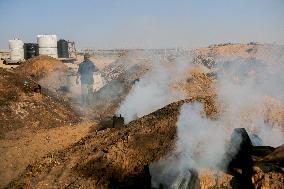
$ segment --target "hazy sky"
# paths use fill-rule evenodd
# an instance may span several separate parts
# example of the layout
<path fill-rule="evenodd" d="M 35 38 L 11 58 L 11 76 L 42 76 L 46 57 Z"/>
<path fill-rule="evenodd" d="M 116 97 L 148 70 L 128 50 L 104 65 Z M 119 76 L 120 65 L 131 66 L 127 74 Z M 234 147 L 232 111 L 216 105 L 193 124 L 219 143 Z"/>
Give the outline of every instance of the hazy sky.
<path fill-rule="evenodd" d="M 284 0 L 166 0 L 0 0 L 0 49 L 8 49 L 8 39 L 19 38 L 27 42 L 36 42 L 36 34 L 57 34 L 59 38 L 75 41 L 79 48 L 91 47 L 98 48 L 119 48 L 123 47 L 134 48 L 153 48 L 176 47 L 198 47 L 216 43 L 233 42 L 247 43 L 251 41 L 284 44 Z"/>

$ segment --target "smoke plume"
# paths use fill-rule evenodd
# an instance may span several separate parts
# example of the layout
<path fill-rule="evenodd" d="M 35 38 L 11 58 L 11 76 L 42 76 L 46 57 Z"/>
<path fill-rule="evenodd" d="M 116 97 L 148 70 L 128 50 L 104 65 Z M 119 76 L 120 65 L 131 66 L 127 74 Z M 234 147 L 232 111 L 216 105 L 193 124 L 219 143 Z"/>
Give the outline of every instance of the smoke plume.
<path fill-rule="evenodd" d="M 117 112 L 125 117 L 126 124 L 127 123 L 137 118 L 148 114 L 158 109 L 163 107 L 168 104 L 177 100 L 185 98 L 185 94 L 183 92 L 174 90 L 172 87 L 172 83 L 184 80 L 187 78 L 185 72 L 193 66 L 189 61 L 183 58 L 179 58 L 176 62 L 172 62 L 170 63 L 160 58 L 155 56 L 152 63 L 152 68 L 150 72 L 145 75 L 137 82 L 135 84 L 130 92 L 127 96 L 125 100 L 121 103 L 120 107 Z"/>
<path fill-rule="evenodd" d="M 233 129 L 242 127 L 246 129 L 250 136 L 253 144 L 260 145 L 277 147 L 284 143 L 284 136 L 283 127 L 284 122 L 283 115 L 284 100 L 283 73 L 284 67 L 283 63 L 265 60 L 256 59 L 219 59 L 217 62 L 217 72 L 218 78 L 215 84 L 218 96 L 218 102 L 220 105 L 220 114 L 217 120 L 211 120 L 205 116 L 201 103 L 184 104 L 181 108 L 180 114 L 177 124 L 177 129 L 176 150 L 163 160 L 151 164 L 150 169 L 152 177 L 152 186 L 157 188 L 161 184 L 166 188 L 186 188 L 195 181 L 192 178 L 192 170 L 197 170 L 201 168 L 210 168 L 216 170 L 222 168 L 231 160 L 225 159 L 226 145 L 229 141 Z"/>

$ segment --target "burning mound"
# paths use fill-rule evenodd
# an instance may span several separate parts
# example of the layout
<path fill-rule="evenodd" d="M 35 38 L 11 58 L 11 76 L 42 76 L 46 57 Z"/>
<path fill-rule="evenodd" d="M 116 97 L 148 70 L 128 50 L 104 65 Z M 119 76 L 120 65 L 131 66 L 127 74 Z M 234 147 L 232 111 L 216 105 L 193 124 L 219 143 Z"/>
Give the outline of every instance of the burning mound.
<path fill-rule="evenodd" d="M 27 76 L 30 76 L 37 80 L 41 85 L 49 89 L 58 89 L 60 85 L 64 85 L 66 83 L 67 71 L 67 66 L 60 61 L 54 58 L 45 55 L 41 55 L 28 60 L 24 62 L 19 66 L 15 69 L 17 74 L 23 74 Z"/>
<path fill-rule="evenodd" d="M 186 100 L 173 103 L 148 115 L 131 122 L 125 127 L 120 129 L 112 128 L 94 132 L 77 143 L 62 151 L 46 156 L 40 161 L 27 167 L 23 174 L 9 184 L 8 188 L 21 187 L 40 188 L 47 186 L 57 188 L 71 187 L 74 188 L 80 187 L 85 188 L 151 188 L 151 178 L 149 165 L 164 158 L 175 149 L 176 133 L 176 123 L 178 119 L 180 107 L 185 103 L 189 103 L 193 100 Z M 280 182 L 283 181 L 283 175 L 279 170 L 279 164 L 271 162 L 271 158 L 276 152 L 278 157 L 280 153 L 283 160 L 283 147 L 275 149 L 267 147 L 259 148 L 254 148 L 252 152 L 252 157 L 255 164 L 254 171 L 251 176 L 256 186 L 262 186 L 268 183 L 273 185 L 282 186 Z M 194 179 L 196 185 L 202 188 L 226 186 L 232 188 L 232 183 L 238 184 L 234 174 L 221 171 L 216 171 L 209 169 L 205 169 L 196 171 Z M 246 157 L 251 157 L 244 149 L 240 153 L 244 152 Z M 205 113 L 210 114 L 210 112 Z"/>
<path fill-rule="evenodd" d="M 173 103 L 159 110 L 130 123 L 125 127 L 121 129 L 109 129 L 98 131 L 83 139 L 79 142 L 65 150 L 57 153 L 48 155 L 40 161 L 27 167 L 26 171 L 17 179 L 10 183 L 9 187 L 12 188 L 16 186 L 27 186 L 33 188 L 41 188 L 47 184 L 49 187 L 62 188 L 67 186 L 72 187 L 78 187 L 89 188 L 100 187 L 104 188 L 115 187 L 129 188 L 136 187 L 149 188 L 151 184 L 150 181 L 148 166 L 151 162 L 158 160 L 167 154 L 174 146 L 174 142 L 176 130 L 175 124 L 179 113 L 180 106 L 190 100 Z M 63 175 L 58 179 L 58 174 Z"/>
<path fill-rule="evenodd" d="M 17 72 L 20 72 L 26 75 L 28 75 L 36 78 L 37 79 L 41 79 L 53 73 L 53 72 L 60 71 L 66 72 L 67 70 L 67 66 L 66 66 L 60 61 L 56 59 L 45 55 L 41 55 L 28 60 L 24 62 L 19 66 L 16 69 Z"/>
<path fill-rule="evenodd" d="M 75 114 L 67 104 L 68 103 L 61 100 L 53 97 L 49 91 L 42 89 L 40 85 L 29 77 L 23 75 L 16 72 L 0 69 L 0 136 L 3 137 L 10 131 L 15 130 L 22 127 L 29 127 L 36 130 L 40 128 L 47 128 L 56 127 L 63 124 L 68 124 L 73 122 L 77 120 L 77 116 Z M 48 93 L 51 95 L 44 95 Z"/>

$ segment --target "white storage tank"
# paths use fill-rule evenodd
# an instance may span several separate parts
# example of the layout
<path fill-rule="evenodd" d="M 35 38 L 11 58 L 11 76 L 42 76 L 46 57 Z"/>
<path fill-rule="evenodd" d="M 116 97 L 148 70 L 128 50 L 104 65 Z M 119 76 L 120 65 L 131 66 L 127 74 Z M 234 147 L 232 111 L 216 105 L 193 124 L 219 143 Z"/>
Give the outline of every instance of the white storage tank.
<path fill-rule="evenodd" d="M 10 58 L 13 61 L 19 61 L 24 60 L 24 44 L 22 40 L 16 39 L 12 39 L 14 40 L 9 40 L 9 44 Z"/>
<path fill-rule="evenodd" d="M 39 55 L 48 55 L 52 57 L 57 58 L 58 57 L 57 52 L 57 48 L 39 48 Z"/>
<path fill-rule="evenodd" d="M 57 36 L 55 35 L 37 35 L 37 41 L 39 48 L 39 55 L 46 55 L 50 56 L 54 58 L 58 58 L 57 45 Z"/>
<path fill-rule="evenodd" d="M 37 42 L 39 46 L 39 48 L 57 48 L 57 36 L 55 35 L 37 35 Z"/>

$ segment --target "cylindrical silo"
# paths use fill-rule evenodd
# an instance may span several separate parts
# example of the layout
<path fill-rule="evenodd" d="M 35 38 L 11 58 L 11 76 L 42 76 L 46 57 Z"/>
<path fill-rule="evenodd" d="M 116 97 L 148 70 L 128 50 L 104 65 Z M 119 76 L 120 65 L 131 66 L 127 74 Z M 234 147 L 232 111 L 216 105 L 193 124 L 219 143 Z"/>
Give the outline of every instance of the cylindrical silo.
<path fill-rule="evenodd" d="M 9 40 L 9 44 L 10 58 L 13 61 L 19 61 L 24 60 L 24 44 L 22 40 L 16 39 L 12 39 L 14 40 Z"/>
<path fill-rule="evenodd" d="M 34 43 L 25 43 L 24 45 L 25 59 L 29 59 L 34 57 L 38 55 L 38 44 Z"/>
<path fill-rule="evenodd" d="M 55 35 L 38 35 L 37 37 L 37 41 L 39 48 L 39 55 L 46 55 L 50 56 L 54 58 L 58 58 L 57 47 L 57 36 Z"/>
<path fill-rule="evenodd" d="M 63 40 L 65 39 L 60 39 L 57 43 L 58 57 L 61 58 L 69 58 L 68 42 L 69 41 Z"/>

